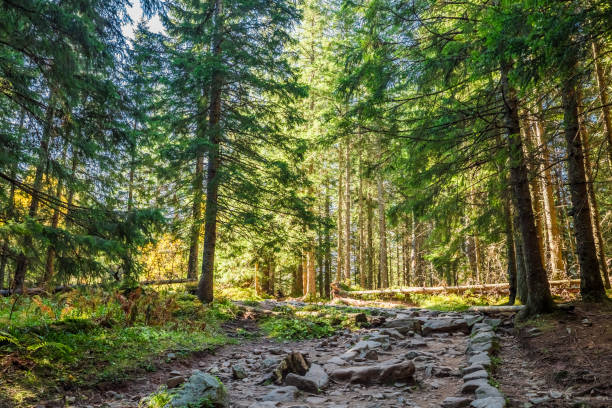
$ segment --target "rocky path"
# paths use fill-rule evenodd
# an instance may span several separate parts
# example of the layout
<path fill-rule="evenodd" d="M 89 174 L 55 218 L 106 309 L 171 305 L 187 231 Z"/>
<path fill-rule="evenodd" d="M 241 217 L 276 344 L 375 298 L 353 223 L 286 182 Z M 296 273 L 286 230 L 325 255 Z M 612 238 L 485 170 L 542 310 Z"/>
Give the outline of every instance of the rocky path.
<path fill-rule="evenodd" d="M 295 342 L 279 342 L 260 338 L 219 349 L 215 354 L 207 355 L 186 365 L 148 379 L 122 394 L 111 395 L 101 406 L 116 408 L 146 406 L 143 392 L 153 393 L 162 383 L 172 387 L 180 387 L 170 406 L 179 406 L 204 398 L 219 405 L 244 408 L 309 408 L 323 407 L 328 408 L 425 407 L 504 407 L 506 403 L 501 393 L 489 384 L 490 354 L 496 346 L 495 328 L 502 322 L 479 315 L 450 312 L 446 313 L 413 308 L 409 309 L 371 309 L 377 316 L 358 315 L 357 319 L 368 320 L 369 327 L 356 332 L 344 331 L 329 338 Z M 223 382 L 226 392 L 219 386 L 216 378 Z"/>

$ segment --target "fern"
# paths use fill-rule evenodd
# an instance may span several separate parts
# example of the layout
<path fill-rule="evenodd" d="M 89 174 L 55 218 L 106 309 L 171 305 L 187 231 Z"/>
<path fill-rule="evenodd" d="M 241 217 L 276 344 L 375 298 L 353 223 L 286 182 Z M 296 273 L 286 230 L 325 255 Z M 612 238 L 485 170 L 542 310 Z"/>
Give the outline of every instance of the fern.
<path fill-rule="evenodd" d="M 17 338 L 16 338 L 8 333 L 4 332 L 5 331 L 0 331 L 0 344 L 4 342 L 6 342 L 14 345 L 18 347 L 21 347 L 21 345 Z"/>

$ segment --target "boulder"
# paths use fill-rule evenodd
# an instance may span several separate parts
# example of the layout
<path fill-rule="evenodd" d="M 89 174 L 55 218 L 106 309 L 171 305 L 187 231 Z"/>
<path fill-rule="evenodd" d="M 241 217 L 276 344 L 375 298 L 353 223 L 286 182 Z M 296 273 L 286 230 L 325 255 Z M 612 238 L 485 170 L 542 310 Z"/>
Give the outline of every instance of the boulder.
<path fill-rule="evenodd" d="M 471 373 L 467 374 L 463 377 L 464 382 L 466 382 L 478 379 L 487 379 L 488 377 L 488 372 L 484 370 L 478 370 L 480 371 L 475 371 Z"/>
<path fill-rule="evenodd" d="M 484 384 L 480 386 L 475 390 L 476 397 L 477 399 L 494 398 L 503 398 L 503 394 L 495 387 L 494 387 L 489 384 Z"/>
<path fill-rule="evenodd" d="M 179 375 L 180 376 L 175 376 L 171 377 L 166 381 L 166 385 L 169 389 L 177 387 L 185 382 L 185 378 L 184 377 Z"/>
<path fill-rule="evenodd" d="M 462 387 L 461 392 L 464 394 L 472 393 L 476 391 L 476 389 L 483 385 L 488 385 L 488 383 L 486 379 L 476 379 L 464 383 Z"/>
<path fill-rule="evenodd" d="M 465 319 L 443 318 L 437 319 L 431 319 L 426 321 L 422 328 L 423 335 L 429 335 L 433 333 L 447 333 L 458 332 L 469 333 L 469 327 L 467 322 Z"/>
<path fill-rule="evenodd" d="M 476 364 L 481 365 L 486 368 L 490 367 L 491 363 L 491 362 L 490 358 L 488 354 L 484 352 L 482 352 L 472 356 L 468 361 L 471 364 Z"/>
<path fill-rule="evenodd" d="M 332 372 L 330 376 L 334 380 L 338 382 L 345 382 L 365 384 L 370 384 L 374 383 L 383 384 L 398 382 L 407 382 L 412 381 L 415 370 L 415 365 L 410 361 L 390 360 L 379 364 L 370 366 L 361 366 L 345 368 L 340 368 Z"/>
<path fill-rule="evenodd" d="M 292 373 L 288 374 L 285 380 L 285 384 L 294 386 L 301 390 L 313 393 L 318 393 L 319 390 L 325 388 L 329 382 L 329 377 L 323 368 L 317 364 L 312 364 L 307 373 L 303 376 Z"/>
<path fill-rule="evenodd" d="M 272 375 L 275 383 L 279 385 L 283 382 L 288 373 L 292 373 L 300 375 L 305 375 L 309 368 L 310 368 L 310 364 L 306 358 L 302 353 L 296 352 L 291 352 L 282 360 L 274 371 Z"/>
<path fill-rule="evenodd" d="M 476 371 L 485 370 L 484 366 L 477 364 L 473 364 L 469 366 L 464 368 L 461 370 L 462 374 L 466 375 Z"/>
<path fill-rule="evenodd" d="M 399 333 L 404 334 L 408 333 L 410 331 L 421 332 L 421 321 L 417 319 L 411 318 L 400 318 L 387 321 L 382 325 L 385 328 L 392 328 L 396 329 Z"/>
<path fill-rule="evenodd" d="M 197 370 L 195 370 L 190 378 L 178 392 L 172 396 L 171 400 L 166 407 L 180 407 L 191 406 L 198 407 L 202 405 L 202 401 L 206 402 L 207 406 L 213 406 L 217 408 L 222 408 L 229 407 L 229 397 L 225 388 L 219 380 L 211 375 Z"/>
<path fill-rule="evenodd" d="M 234 379 L 239 379 L 237 380 L 243 379 L 247 377 L 247 373 L 245 367 L 240 364 L 237 364 L 232 366 L 232 375 Z"/>

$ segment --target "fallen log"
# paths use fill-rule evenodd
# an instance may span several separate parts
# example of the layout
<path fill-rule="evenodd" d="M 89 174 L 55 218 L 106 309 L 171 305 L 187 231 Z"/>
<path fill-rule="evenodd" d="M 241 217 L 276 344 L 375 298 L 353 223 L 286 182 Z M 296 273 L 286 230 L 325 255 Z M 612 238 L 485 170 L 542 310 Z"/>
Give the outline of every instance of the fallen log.
<path fill-rule="evenodd" d="M 340 288 L 337 283 L 331 283 L 332 289 L 334 295 L 339 295 L 346 297 L 357 295 L 383 295 L 387 294 L 391 295 L 396 294 L 429 294 L 452 293 L 462 293 L 467 291 L 482 292 L 509 289 L 509 283 L 488 284 L 474 285 L 450 286 L 424 287 L 411 287 L 387 289 L 371 290 L 347 291 Z M 548 281 L 551 287 L 561 287 L 566 286 L 570 289 L 574 289 L 570 285 L 580 285 L 580 279 L 566 280 Z"/>

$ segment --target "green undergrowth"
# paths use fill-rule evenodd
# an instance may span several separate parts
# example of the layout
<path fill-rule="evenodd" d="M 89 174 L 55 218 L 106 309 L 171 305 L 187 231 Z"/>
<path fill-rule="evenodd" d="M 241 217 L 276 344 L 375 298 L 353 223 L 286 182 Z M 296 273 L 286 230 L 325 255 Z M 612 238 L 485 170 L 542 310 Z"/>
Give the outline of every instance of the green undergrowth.
<path fill-rule="evenodd" d="M 294 308 L 289 306 L 285 306 L 274 308 L 277 315 L 265 319 L 260 323 L 260 327 L 267 336 L 281 340 L 299 340 L 328 337 L 333 335 L 340 330 L 346 329 L 355 330 L 359 328 L 355 320 L 355 314 L 363 312 L 361 310 L 348 307 L 346 308 L 340 308 L 317 305 L 308 305 L 302 308 Z"/>
<path fill-rule="evenodd" d="M 451 293 L 443 294 L 396 294 L 391 298 L 370 294 L 359 298 L 368 301 L 380 301 L 389 300 L 401 303 L 397 307 L 418 307 L 442 311 L 463 311 L 468 309 L 473 306 L 501 305 L 508 301 L 508 297 L 494 294 L 478 294 L 467 291 L 462 294 L 455 294 Z"/>
<path fill-rule="evenodd" d="M 222 322 L 234 317 L 238 311 L 231 302 L 224 300 L 205 306 L 193 295 L 175 291 L 157 291 L 139 288 L 131 291 L 115 290 L 111 292 L 96 290 L 70 292 L 46 298 L 34 297 L 0 298 L 0 370 L 3 374 L 0 384 L 0 406 L 26 407 L 43 397 L 48 400 L 48 394 L 76 388 L 122 382 L 139 373 L 156 370 L 159 365 L 172 359 L 185 358 L 194 353 L 214 348 L 230 341 L 219 328 Z"/>

